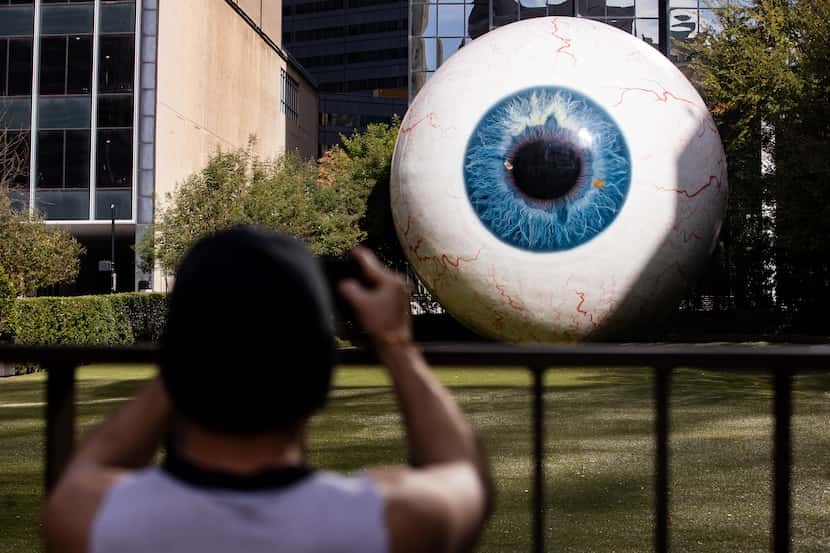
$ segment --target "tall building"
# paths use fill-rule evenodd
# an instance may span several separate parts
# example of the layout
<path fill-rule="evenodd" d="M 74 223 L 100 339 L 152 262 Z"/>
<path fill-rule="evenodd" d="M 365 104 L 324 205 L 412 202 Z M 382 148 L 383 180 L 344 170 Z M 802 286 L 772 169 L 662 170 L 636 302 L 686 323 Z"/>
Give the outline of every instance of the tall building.
<path fill-rule="evenodd" d="M 163 277 L 138 271 L 133 245 L 150 224 L 175 185 L 203 166 L 213 151 L 242 147 L 256 134 L 258 154 L 270 157 L 294 148 L 309 158 L 318 154 L 318 95 L 315 81 L 281 48 L 281 4 L 279 0 L 0 0 L 0 128 L 23 134 L 29 144 L 28 166 L 11 195 L 22 205 L 40 209 L 49 224 L 65 226 L 87 247 L 78 282 L 72 293 L 92 293 L 107 290 L 109 276 L 98 272 L 98 261 L 110 259 L 110 218 L 115 216 L 116 264 L 119 291 L 143 288 L 165 289 Z"/>
<path fill-rule="evenodd" d="M 412 99 L 437 68 L 460 48 L 473 39 L 493 29 L 518 20 L 546 16 L 576 16 L 599 20 L 628 32 L 659 48 L 659 2 L 664 0 L 467 0 L 430 1 L 410 0 L 410 68 L 409 95 Z M 692 37 L 714 19 L 706 0 L 668 0 L 669 34 L 672 39 L 684 39 Z"/>
<path fill-rule="evenodd" d="M 394 114 L 403 115 L 407 108 L 408 50 L 408 0 L 286 0 L 283 9 L 284 20 L 283 37 L 285 46 L 313 76 L 319 82 L 320 96 L 320 143 L 322 149 L 337 143 L 341 133 L 348 134 L 373 122 L 389 122 Z"/>

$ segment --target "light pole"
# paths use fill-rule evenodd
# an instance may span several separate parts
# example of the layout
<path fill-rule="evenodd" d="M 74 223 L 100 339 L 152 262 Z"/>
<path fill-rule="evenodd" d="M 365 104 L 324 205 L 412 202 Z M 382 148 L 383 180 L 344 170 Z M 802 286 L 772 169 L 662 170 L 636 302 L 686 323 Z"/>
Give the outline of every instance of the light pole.
<path fill-rule="evenodd" d="M 111 209 L 111 257 L 110 259 L 111 263 L 110 267 L 111 277 L 111 292 L 116 294 L 117 288 L 117 279 L 115 263 L 115 228 L 116 210 L 116 206 L 113 202 L 110 207 Z"/>

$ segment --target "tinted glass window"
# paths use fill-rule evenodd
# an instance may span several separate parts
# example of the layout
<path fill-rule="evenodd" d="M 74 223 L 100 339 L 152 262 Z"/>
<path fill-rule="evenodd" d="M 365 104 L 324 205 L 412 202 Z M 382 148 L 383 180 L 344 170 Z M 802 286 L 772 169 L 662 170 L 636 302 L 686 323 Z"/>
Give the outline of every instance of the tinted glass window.
<path fill-rule="evenodd" d="M 30 95 L 32 83 L 32 59 L 33 55 L 32 44 L 32 39 L 10 39 L 8 43 L 8 95 L 12 96 L 19 95 Z"/>
<path fill-rule="evenodd" d="M 131 34 L 126 36 L 104 36 L 100 37 L 99 76 L 99 92 L 127 92 L 133 90 L 134 72 L 134 38 Z"/>
<path fill-rule="evenodd" d="M 0 2 L 0 36 L 30 35 L 33 33 L 34 11 L 32 7 L 24 6 L 17 6 L 13 7 L 9 6 L 3 7 Z"/>
<path fill-rule="evenodd" d="M 63 186 L 64 131 L 40 131 L 38 135 L 37 162 L 37 179 L 38 187 L 45 188 L 59 188 Z"/>
<path fill-rule="evenodd" d="M 102 130 L 98 131 L 97 152 L 97 187 L 102 188 L 111 188 L 130 187 L 132 183 L 132 143 L 133 133 L 131 129 L 122 130 Z"/>
<path fill-rule="evenodd" d="M 7 90 L 8 52 L 8 41 L 6 40 L 0 39 L 0 95 L 7 95 Z"/>
<path fill-rule="evenodd" d="M 2 125 L 8 129 L 29 129 L 31 122 L 31 97 L 4 97 L 0 99 L 0 114 L 2 114 Z"/>
<path fill-rule="evenodd" d="M 42 10 L 41 21 L 41 34 L 61 34 L 84 33 L 91 33 L 93 29 L 94 6 L 91 4 L 83 4 L 85 5 L 44 6 Z"/>
<path fill-rule="evenodd" d="M 89 94 L 91 89 L 92 59 L 92 38 L 88 36 L 75 36 L 68 39 L 67 94 Z"/>
<path fill-rule="evenodd" d="M 98 118 L 98 126 L 103 128 L 106 127 L 131 127 L 133 122 L 133 97 L 130 93 L 129 95 L 104 95 L 99 97 Z"/>
<path fill-rule="evenodd" d="M 89 96 L 66 97 L 62 96 L 49 96 L 39 98 L 39 129 L 89 129 L 91 118 L 91 104 Z"/>
<path fill-rule="evenodd" d="M 90 140 L 90 131 L 85 130 L 83 131 L 66 131 L 65 179 L 64 186 L 67 188 L 87 188 L 89 184 Z"/>
<path fill-rule="evenodd" d="M 133 32 L 135 28 L 134 20 L 135 20 L 135 5 L 131 2 L 126 4 L 122 3 L 114 4 L 109 5 L 105 4 L 101 6 L 101 33 L 118 33 Z"/>
<path fill-rule="evenodd" d="M 57 37 L 53 38 L 42 38 L 41 43 L 40 90 L 40 94 L 46 95 L 61 94 L 65 94 L 66 84 L 66 53 L 67 42 L 66 37 Z"/>

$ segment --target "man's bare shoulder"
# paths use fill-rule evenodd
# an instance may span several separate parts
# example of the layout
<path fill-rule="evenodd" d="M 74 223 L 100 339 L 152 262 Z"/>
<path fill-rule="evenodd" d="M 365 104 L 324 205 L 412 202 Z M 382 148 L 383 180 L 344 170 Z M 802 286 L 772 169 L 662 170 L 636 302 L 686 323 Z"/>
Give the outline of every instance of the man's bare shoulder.
<path fill-rule="evenodd" d="M 460 546 L 468 541 L 468 533 L 483 515 L 484 493 L 474 468 L 466 463 L 454 463 L 421 469 L 402 467 L 382 467 L 369 470 L 369 477 L 377 483 L 385 499 L 386 525 L 390 533 L 390 553 L 429 552 L 454 552 L 460 550 Z"/>
<path fill-rule="evenodd" d="M 121 479 L 130 473 L 128 471 L 104 469 L 91 467 L 76 467 L 66 474 L 50 497 L 43 512 L 47 551 L 59 551 L 63 553 L 86 553 L 90 531 L 96 515 L 111 488 Z"/>

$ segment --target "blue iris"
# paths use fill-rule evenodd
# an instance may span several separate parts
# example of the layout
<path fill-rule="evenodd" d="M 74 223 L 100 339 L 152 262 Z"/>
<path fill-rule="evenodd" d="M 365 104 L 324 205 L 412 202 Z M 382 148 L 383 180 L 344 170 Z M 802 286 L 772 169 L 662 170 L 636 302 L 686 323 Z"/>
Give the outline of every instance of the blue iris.
<path fill-rule="evenodd" d="M 535 252 L 549 252 L 569 250 L 587 242 L 605 230 L 615 218 L 625 202 L 631 179 L 631 164 L 629 152 L 623 133 L 603 108 L 584 95 L 568 88 L 550 86 L 525 89 L 500 100 L 480 120 L 470 139 L 465 153 L 463 171 L 468 198 L 483 225 L 499 239 L 513 246 Z"/>

